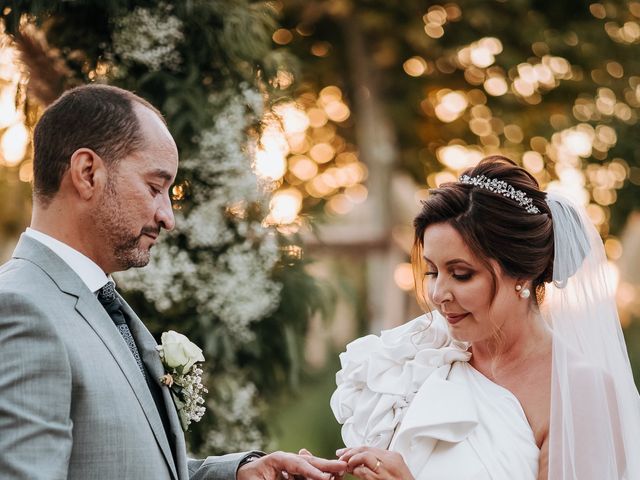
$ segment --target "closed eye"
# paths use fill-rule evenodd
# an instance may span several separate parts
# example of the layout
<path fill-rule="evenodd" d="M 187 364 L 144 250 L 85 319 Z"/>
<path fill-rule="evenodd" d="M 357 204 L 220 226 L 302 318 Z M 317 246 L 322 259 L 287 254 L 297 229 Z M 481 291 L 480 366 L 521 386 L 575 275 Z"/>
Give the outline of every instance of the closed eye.
<path fill-rule="evenodd" d="M 472 273 L 461 274 L 457 274 L 453 273 L 451 275 L 455 280 L 462 281 L 467 281 L 471 279 L 472 277 Z M 437 277 L 438 273 L 437 271 L 428 271 L 424 273 L 425 277 Z"/>
<path fill-rule="evenodd" d="M 472 275 L 471 273 L 466 273 L 468 274 L 452 274 L 453 278 L 459 281 L 467 281 L 467 280 L 471 279 Z"/>

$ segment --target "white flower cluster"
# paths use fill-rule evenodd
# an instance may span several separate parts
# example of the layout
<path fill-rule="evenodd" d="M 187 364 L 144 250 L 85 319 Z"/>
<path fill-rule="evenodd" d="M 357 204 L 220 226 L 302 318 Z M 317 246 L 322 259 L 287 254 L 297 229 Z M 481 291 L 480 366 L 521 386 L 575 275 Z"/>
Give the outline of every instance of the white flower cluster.
<path fill-rule="evenodd" d="M 234 237 L 233 231 L 228 227 L 226 217 L 226 199 L 218 196 L 195 206 L 184 219 L 180 224 L 180 230 L 184 232 L 188 232 L 187 240 L 191 247 L 205 247 L 218 248 L 228 244 L 233 241 Z"/>
<path fill-rule="evenodd" d="M 256 426 L 259 422 L 259 413 L 255 406 L 258 399 L 257 390 L 254 384 L 249 382 L 242 382 L 229 376 L 221 380 L 226 384 L 218 398 L 209 400 L 209 407 L 217 420 L 223 423 L 209 432 L 206 438 L 203 450 L 217 452 L 257 450 L 264 448 L 265 440 L 260 431 Z"/>
<path fill-rule="evenodd" d="M 173 304 L 186 302 L 195 305 L 204 325 L 213 325 L 218 318 L 235 342 L 239 344 L 252 340 L 251 324 L 271 314 L 278 307 L 282 285 L 272 279 L 272 271 L 280 256 L 276 238 L 271 230 L 244 214 L 248 205 L 265 202 L 266 198 L 251 167 L 247 130 L 263 100 L 259 92 L 245 87 L 241 93 L 227 98 L 211 97 L 212 109 L 218 111 L 214 125 L 200 135 L 198 154 L 182 162 L 180 168 L 198 181 L 192 193 L 193 207 L 186 211 L 176 211 L 176 229 L 168 238 L 180 235 L 186 239 L 189 251 L 160 242 L 153 249 L 150 263 L 146 268 L 120 275 L 127 288 L 141 291 L 161 311 L 167 311 Z"/>
<path fill-rule="evenodd" d="M 152 250 L 149 266 L 141 269 L 132 269 L 117 274 L 118 282 L 122 282 L 126 289 L 139 291 L 144 293 L 146 298 L 154 303 L 155 307 L 161 312 L 168 310 L 175 303 L 179 303 L 185 300 L 192 293 L 184 287 L 192 281 L 199 268 L 192 260 L 187 251 L 181 249 L 164 241 L 160 241 Z"/>
<path fill-rule="evenodd" d="M 223 100 L 215 96 L 210 99 L 212 105 L 222 103 L 215 115 L 215 121 L 211 129 L 200 133 L 198 155 L 185 160 L 181 164 L 182 170 L 195 172 L 202 181 L 215 186 L 211 191 L 194 191 L 196 199 L 212 199 L 221 198 L 228 205 L 240 202 L 253 202 L 263 200 L 263 195 L 258 187 L 258 180 L 251 167 L 251 160 L 248 150 L 247 130 L 254 115 L 247 112 L 247 101 L 256 102 L 258 93 L 245 88 L 242 94 Z M 256 108 L 255 104 L 249 108 Z"/>
<path fill-rule="evenodd" d="M 234 246 L 218 258 L 215 269 L 217 274 L 212 276 L 210 286 L 210 295 L 206 302 L 207 310 L 216 314 L 223 322 L 229 331 L 240 341 L 250 341 L 253 337 L 250 328 L 251 323 L 269 315 L 278 306 L 282 286 L 271 279 L 271 271 L 278 258 L 277 246 L 272 242 L 268 241 L 269 237 L 267 236 L 258 250 L 248 243 Z"/>
<path fill-rule="evenodd" d="M 126 63 L 137 63 L 147 66 L 151 71 L 156 71 L 164 67 L 174 70 L 181 64 L 181 56 L 175 47 L 184 40 L 183 29 L 183 23 L 177 17 L 170 15 L 168 6 L 161 6 L 158 11 L 151 10 L 139 7 L 134 9 L 131 13 L 117 20 L 113 35 L 113 47 L 115 52 Z"/>
<path fill-rule="evenodd" d="M 182 375 L 174 375 L 174 384 L 178 384 L 182 388 L 178 396 L 183 403 L 182 407 L 178 411 L 182 425 L 185 431 L 191 422 L 196 422 L 200 421 L 205 412 L 203 393 L 209 392 L 202 384 L 202 377 L 203 371 L 200 367 L 195 367 L 190 374 Z"/>

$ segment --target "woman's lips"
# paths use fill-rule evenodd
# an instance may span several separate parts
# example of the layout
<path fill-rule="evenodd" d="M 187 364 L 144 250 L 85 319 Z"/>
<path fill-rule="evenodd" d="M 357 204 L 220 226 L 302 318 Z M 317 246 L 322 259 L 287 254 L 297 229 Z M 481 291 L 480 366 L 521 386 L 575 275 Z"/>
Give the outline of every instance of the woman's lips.
<path fill-rule="evenodd" d="M 463 313 L 465 314 L 459 314 L 455 315 L 451 314 L 445 314 L 446 318 L 450 325 L 454 325 L 461 321 L 463 319 L 469 314 L 467 313 Z"/>

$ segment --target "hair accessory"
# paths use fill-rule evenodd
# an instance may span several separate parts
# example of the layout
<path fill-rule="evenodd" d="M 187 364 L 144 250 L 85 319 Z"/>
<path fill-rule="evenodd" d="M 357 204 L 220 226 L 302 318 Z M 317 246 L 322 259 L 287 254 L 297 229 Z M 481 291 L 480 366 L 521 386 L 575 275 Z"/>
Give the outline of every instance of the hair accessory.
<path fill-rule="evenodd" d="M 513 199 L 530 214 L 537 214 L 541 211 L 533 204 L 533 200 L 527 196 L 525 192 L 516 189 L 505 181 L 494 179 L 490 179 L 482 175 L 471 177 L 467 175 L 462 175 L 459 179 L 460 183 L 472 185 L 499 194 L 504 197 Z"/>

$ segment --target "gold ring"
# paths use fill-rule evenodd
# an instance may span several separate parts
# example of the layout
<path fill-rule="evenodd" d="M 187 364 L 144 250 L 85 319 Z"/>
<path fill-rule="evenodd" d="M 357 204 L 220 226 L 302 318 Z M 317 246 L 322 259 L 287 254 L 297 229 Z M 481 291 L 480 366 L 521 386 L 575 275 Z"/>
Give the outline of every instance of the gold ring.
<path fill-rule="evenodd" d="M 377 461 L 375 466 L 372 471 L 376 474 L 379 468 L 382 463 L 382 461 L 378 458 L 376 456 L 376 459 Z"/>

